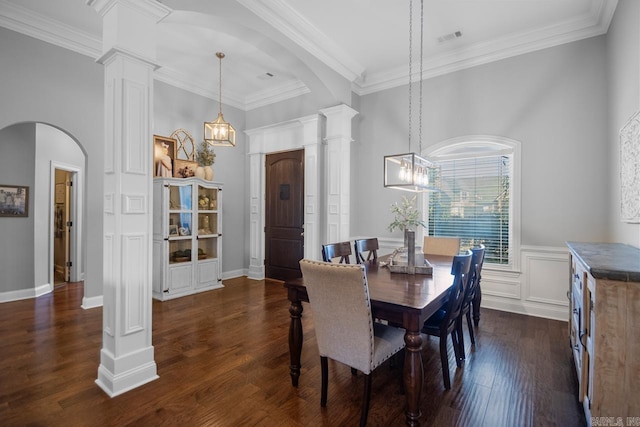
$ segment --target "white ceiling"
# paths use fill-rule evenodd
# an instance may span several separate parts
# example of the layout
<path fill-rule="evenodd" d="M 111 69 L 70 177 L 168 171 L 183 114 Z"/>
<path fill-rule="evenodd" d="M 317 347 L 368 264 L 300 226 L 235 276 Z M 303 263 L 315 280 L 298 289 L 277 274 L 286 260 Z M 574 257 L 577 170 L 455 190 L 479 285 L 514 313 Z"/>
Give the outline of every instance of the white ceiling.
<path fill-rule="evenodd" d="M 156 73 L 157 80 L 218 100 L 218 62 L 214 52 L 223 51 L 223 102 L 247 110 L 308 92 L 308 72 L 318 64 L 331 70 L 349 81 L 355 93 L 362 95 L 408 83 L 409 65 L 409 0 L 161 0 L 171 13 L 158 24 L 157 60 L 161 67 Z M 423 75 L 429 77 L 533 51 L 606 33 L 618 0 L 424 0 Z M 0 25 L 95 58 L 101 55 L 102 19 L 84 0 L 0 0 Z M 413 73 L 419 71 L 420 17 L 420 0 L 413 0 Z M 449 36 L 458 31 L 463 35 L 440 43 L 437 38 Z"/>

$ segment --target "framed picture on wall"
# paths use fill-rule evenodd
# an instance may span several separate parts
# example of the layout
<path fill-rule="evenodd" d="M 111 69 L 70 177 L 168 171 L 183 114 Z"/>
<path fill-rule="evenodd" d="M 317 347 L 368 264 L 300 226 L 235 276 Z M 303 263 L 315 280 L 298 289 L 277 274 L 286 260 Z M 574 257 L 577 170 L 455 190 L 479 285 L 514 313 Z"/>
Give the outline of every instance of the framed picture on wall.
<path fill-rule="evenodd" d="M 0 217 L 28 217 L 29 187 L 25 186 L 3 185 L 0 184 Z"/>
<path fill-rule="evenodd" d="M 174 161 L 176 157 L 176 150 L 177 142 L 175 139 L 156 135 L 154 135 L 154 177 L 174 177 Z"/>

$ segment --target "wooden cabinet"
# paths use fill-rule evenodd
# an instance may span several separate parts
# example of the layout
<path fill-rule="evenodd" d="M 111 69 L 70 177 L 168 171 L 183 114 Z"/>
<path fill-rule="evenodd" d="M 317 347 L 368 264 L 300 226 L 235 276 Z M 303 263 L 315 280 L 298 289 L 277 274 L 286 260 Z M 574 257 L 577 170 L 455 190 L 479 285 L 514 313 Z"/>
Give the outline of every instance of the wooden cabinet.
<path fill-rule="evenodd" d="M 198 292 L 223 287 L 220 275 L 220 263 L 222 235 L 221 209 L 222 205 L 222 185 L 197 178 L 155 178 L 154 183 L 153 261 L 153 297 L 160 300 L 166 300 Z"/>
<path fill-rule="evenodd" d="M 570 256 L 570 298 L 569 339 L 579 383 L 579 399 L 583 405 L 588 425 L 597 417 L 620 417 L 625 423 L 628 417 L 640 417 L 640 249 L 620 244 L 584 243 L 569 242 Z"/>

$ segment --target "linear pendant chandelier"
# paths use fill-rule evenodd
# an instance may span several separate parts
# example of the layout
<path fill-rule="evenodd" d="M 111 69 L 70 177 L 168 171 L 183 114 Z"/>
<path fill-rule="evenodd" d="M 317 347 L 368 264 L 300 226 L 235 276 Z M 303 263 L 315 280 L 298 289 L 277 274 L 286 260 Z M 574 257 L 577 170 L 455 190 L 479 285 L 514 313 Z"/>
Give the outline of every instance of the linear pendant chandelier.
<path fill-rule="evenodd" d="M 213 146 L 235 146 L 236 142 L 235 141 L 236 131 L 231 125 L 225 121 L 222 112 L 222 71 L 221 64 L 225 54 L 221 52 L 217 52 L 216 55 L 219 60 L 219 113 L 217 119 L 212 122 L 204 122 L 204 138 L 205 142 Z"/>
<path fill-rule="evenodd" d="M 419 117 L 419 153 L 411 152 L 412 106 L 412 36 L 413 0 L 411 0 L 409 18 L 409 131 L 409 153 L 404 153 L 384 156 L 384 187 L 413 192 L 421 192 L 438 191 L 439 174 L 440 170 L 437 164 L 421 156 L 422 146 L 422 109 L 423 67 L 423 44 L 424 22 L 424 0 L 420 0 L 421 8 L 420 46 Z"/>

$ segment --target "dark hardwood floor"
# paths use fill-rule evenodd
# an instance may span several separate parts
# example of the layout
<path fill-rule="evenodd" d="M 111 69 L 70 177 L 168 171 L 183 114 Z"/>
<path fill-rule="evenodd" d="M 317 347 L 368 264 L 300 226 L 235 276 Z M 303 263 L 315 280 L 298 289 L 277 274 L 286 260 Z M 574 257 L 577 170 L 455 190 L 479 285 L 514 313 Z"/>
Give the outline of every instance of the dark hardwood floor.
<path fill-rule="evenodd" d="M 95 383 L 101 345 L 102 309 L 81 309 L 82 285 L 70 283 L 36 299 L 0 304 L 0 424 L 4 426 L 327 426 L 358 425 L 364 377 L 351 375 L 349 367 L 329 362 L 329 391 L 327 408 L 320 408 L 320 368 L 311 313 L 306 303 L 303 321 L 305 338 L 299 388 L 291 387 L 288 364 L 288 303 L 282 284 L 241 278 L 224 281 L 225 288 L 161 303 L 153 301 L 153 344 L 160 378 L 111 400 Z M 473 348 L 466 334 L 467 360 L 457 371 L 450 347 L 452 390 L 443 390 L 437 338 L 427 338 L 424 348 L 425 380 L 422 403 L 423 425 L 444 426 L 563 426 L 582 426 L 586 424 L 577 397 L 577 385 L 568 343 L 566 323 L 484 309 Z M 405 397 L 401 393 L 399 369 L 385 365 L 374 372 L 369 422 L 370 426 L 403 426 Z"/>

